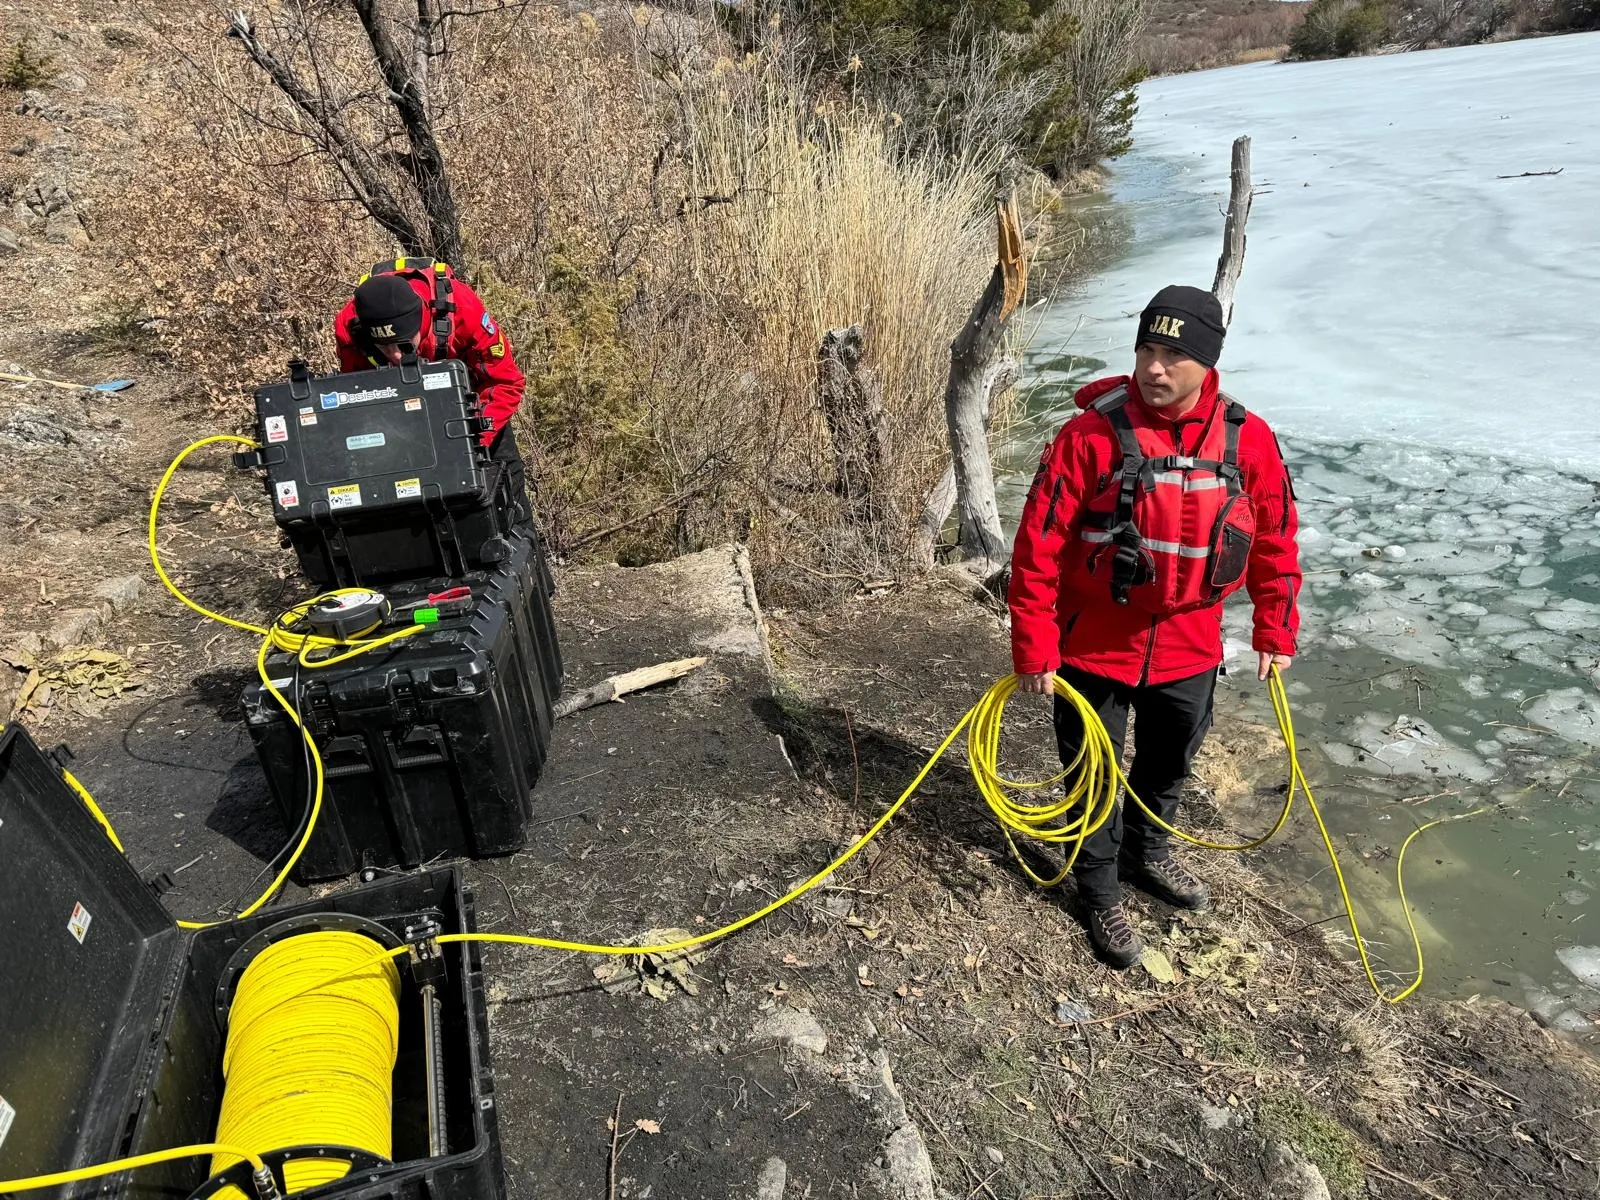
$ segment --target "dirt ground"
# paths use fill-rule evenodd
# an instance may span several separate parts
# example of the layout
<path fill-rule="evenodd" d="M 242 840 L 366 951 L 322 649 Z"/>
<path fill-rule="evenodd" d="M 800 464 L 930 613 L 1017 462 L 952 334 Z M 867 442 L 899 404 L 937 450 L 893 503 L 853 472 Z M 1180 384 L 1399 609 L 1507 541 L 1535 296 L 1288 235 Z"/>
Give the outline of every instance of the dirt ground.
<path fill-rule="evenodd" d="M 1377 1010 L 1338 939 L 1282 910 L 1238 858 L 1204 860 L 1218 901 L 1200 918 L 1136 901 L 1142 935 L 1172 963 L 1172 980 L 1107 970 L 1089 956 L 1065 888 L 1040 892 L 1016 870 L 955 749 L 887 832 L 825 886 L 702 956 L 681 983 L 654 971 L 602 981 L 591 958 L 506 949 L 488 954 L 493 1048 L 509 1191 L 516 1197 L 610 1197 L 686 1197 L 1043 1197 L 1594 1196 L 1600 1193 L 1599 1068 L 1580 1050 L 1501 1005 L 1416 1002 Z M 18 244 L 0 257 L 13 282 L 0 327 L 0 368 L 83 381 L 135 377 L 134 389 L 110 395 L 0 384 L 0 526 L 9 532 L 0 588 L 0 706 L 31 696 L 18 717 L 46 743 L 68 741 L 142 875 L 170 874 L 169 908 L 186 918 L 225 914 L 248 896 L 287 834 L 270 805 L 237 705 L 256 644 L 177 606 L 152 579 L 143 548 L 149 488 L 174 451 L 216 423 L 107 313 L 115 256 L 92 237 L 93 215 L 140 160 L 139 58 L 99 31 L 123 6 L 80 14 L 60 48 L 76 80 L 43 89 L 0 129 L 24 175 L 1 217 Z M 573 566 L 560 572 L 558 615 L 571 688 L 641 664 L 709 652 L 709 666 L 680 684 L 559 723 L 528 848 L 508 858 L 465 865 L 485 928 L 616 939 L 659 928 L 711 929 L 785 892 L 832 858 L 899 794 L 931 749 L 1005 666 L 999 616 L 946 577 L 821 613 L 770 613 L 770 660 L 731 550 L 660 568 Z M 176 482 L 161 542 L 183 587 L 232 615 L 258 620 L 301 594 L 255 483 L 214 451 Z M 1200 828 L 1227 828 L 1229 796 L 1276 783 L 1272 740 L 1223 714 L 1185 818 Z M 1010 711 L 1006 763 L 1017 774 L 1051 769 L 1046 712 L 1017 702 Z M 45 23 L 52 9 L 22 4 L 21 17 Z"/>

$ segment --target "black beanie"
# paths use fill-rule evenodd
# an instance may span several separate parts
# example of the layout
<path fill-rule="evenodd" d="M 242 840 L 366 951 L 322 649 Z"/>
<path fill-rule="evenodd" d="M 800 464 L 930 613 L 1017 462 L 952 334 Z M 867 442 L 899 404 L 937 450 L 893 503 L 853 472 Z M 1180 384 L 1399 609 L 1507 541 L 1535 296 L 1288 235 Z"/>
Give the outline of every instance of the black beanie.
<path fill-rule="evenodd" d="M 1148 342 L 1171 347 L 1208 368 L 1214 367 L 1220 356 L 1226 331 L 1222 307 L 1213 294 L 1198 288 L 1172 284 L 1158 292 L 1140 315 L 1135 347 Z"/>
<path fill-rule="evenodd" d="M 408 342 L 415 344 L 421 329 L 423 312 L 423 301 L 405 280 L 393 275 L 378 275 L 368 279 L 357 288 L 354 295 L 355 314 L 364 336 L 372 343 Z"/>

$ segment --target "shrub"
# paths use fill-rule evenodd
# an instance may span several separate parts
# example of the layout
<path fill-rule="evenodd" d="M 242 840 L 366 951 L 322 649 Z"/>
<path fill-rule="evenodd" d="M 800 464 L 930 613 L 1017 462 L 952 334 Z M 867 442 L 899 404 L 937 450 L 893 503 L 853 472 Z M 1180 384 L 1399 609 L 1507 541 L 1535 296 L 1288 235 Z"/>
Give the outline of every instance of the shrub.
<path fill-rule="evenodd" d="M 1365 2 L 1345 13 L 1338 23 L 1335 39 L 1335 53 L 1341 57 L 1369 53 L 1387 38 L 1389 29 L 1389 20 L 1386 10 L 1380 5 Z"/>
<path fill-rule="evenodd" d="M 35 47 L 30 35 L 24 34 L 10 49 L 0 63 L 0 87 L 20 91 L 39 87 L 48 81 L 53 75 L 55 63 L 54 56 Z"/>
<path fill-rule="evenodd" d="M 892 572 L 905 532 L 893 519 L 872 535 L 855 528 L 832 486 L 833 450 L 814 398 L 817 346 L 827 329 L 861 322 L 866 333 L 866 362 L 883 400 L 893 452 L 885 488 L 906 523 L 945 464 L 942 395 L 949 345 L 993 265 L 992 157 L 946 158 L 905 145 L 892 115 L 846 97 L 819 102 L 794 61 L 773 50 L 742 57 L 712 27 L 673 13 L 616 8 L 592 14 L 533 8 L 462 22 L 438 105 L 469 258 L 461 269 L 508 332 L 529 385 L 517 422 L 541 516 L 559 549 L 623 524 L 597 548 L 633 563 L 744 536 L 766 581 L 793 584 L 796 561 L 838 575 Z M 185 73 L 171 128 L 198 131 L 164 146 L 173 168 L 141 182 L 119 210 L 117 232 L 145 311 L 182 315 L 162 326 L 163 347 L 191 372 L 217 415 L 245 421 L 247 389 L 278 374 L 294 349 L 331 366 L 330 318 L 362 268 L 392 252 L 301 136 L 292 109 L 238 56 L 216 56 L 213 32 L 196 24 L 162 31 L 217 73 Z M 361 45 L 325 28 L 326 71 L 362 80 Z"/>

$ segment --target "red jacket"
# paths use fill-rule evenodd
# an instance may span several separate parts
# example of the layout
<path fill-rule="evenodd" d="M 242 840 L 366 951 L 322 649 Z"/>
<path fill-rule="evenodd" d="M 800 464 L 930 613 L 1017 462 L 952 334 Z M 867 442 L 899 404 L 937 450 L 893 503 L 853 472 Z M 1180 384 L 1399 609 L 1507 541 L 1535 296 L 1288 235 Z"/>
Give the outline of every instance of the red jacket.
<path fill-rule="evenodd" d="M 1113 475 L 1123 455 L 1106 417 L 1091 409 L 1068 420 L 1044 454 L 1024 508 L 1015 540 L 1009 596 L 1014 670 L 1020 675 L 1050 671 L 1063 664 L 1136 687 L 1182 679 L 1216 667 L 1222 661 L 1221 602 L 1167 616 L 1154 616 L 1136 606 L 1115 604 L 1108 582 L 1076 579 L 1072 552 L 1080 542 L 1085 506 Z M 1258 651 L 1294 655 L 1299 622 L 1296 600 L 1301 581 L 1296 540 L 1298 522 L 1289 475 L 1272 431 L 1260 417 L 1250 413 L 1240 433 L 1238 456 L 1244 492 L 1250 499 L 1257 527 L 1246 570 L 1246 585 L 1255 609 L 1253 647 Z M 1142 403 L 1136 381 L 1127 376 L 1102 379 L 1079 390 L 1075 398 L 1081 410 L 1121 385 L 1146 418 L 1171 430 L 1174 454 L 1192 454 L 1219 403 L 1217 372 L 1209 371 L 1196 407 L 1174 421 Z"/>
<path fill-rule="evenodd" d="M 487 312 L 481 299 L 468 285 L 452 277 L 451 296 L 456 307 L 448 346 L 440 353 L 433 331 L 433 282 L 426 272 L 404 272 L 404 279 L 423 300 L 424 310 L 418 354 L 426 360 L 458 359 L 467 367 L 471 383 L 494 427 L 482 439 L 487 446 L 516 412 L 522 399 L 526 380 L 514 361 L 509 340 Z M 357 339 L 354 299 L 347 302 L 334 320 L 334 329 L 341 371 L 361 371 L 378 364 Z"/>

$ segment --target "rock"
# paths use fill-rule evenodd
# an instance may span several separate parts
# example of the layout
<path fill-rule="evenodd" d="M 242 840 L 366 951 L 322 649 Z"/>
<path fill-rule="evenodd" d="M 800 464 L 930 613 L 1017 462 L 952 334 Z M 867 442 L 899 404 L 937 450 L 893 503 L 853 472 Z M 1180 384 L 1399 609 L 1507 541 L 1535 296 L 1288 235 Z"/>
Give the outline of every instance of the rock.
<path fill-rule="evenodd" d="M 138 575 L 127 575 L 102 581 L 95 590 L 95 596 L 108 603 L 115 612 L 121 612 L 136 602 L 141 596 L 144 585 L 142 577 Z"/>
<path fill-rule="evenodd" d="M 787 1164 L 780 1158 L 773 1157 L 768 1159 L 762 1168 L 757 1181 L 756 1200 L 783 1200 L 787 1179 Z"/>
<path fill-rule="evenodd" d="M 47 644 L 54 648 L 88 643 L 101 624 L 101 615 L 97 609 L 69 609 L 60 613 L 45 637 Z"/>
<path fill-rule="evenodd" d="M 877 1077 L 872 1081 L 876 1098 L 881 1104 L 891 1126 L 897 1127 L 908 1124 L 910 1120 L 902 1094 L 894 1079 L 888 1052 L 880 1048 L 872 1053 L 871 1060 Z"/>
<path fill-rule="evenodd" d="M 933 1170 L 928 1151 L 919 1131 L 915 1126 L 908 1124 L 896 1130 L 884 1143 L 885 1169 L 894 1192 L 906 1200 L 936 1200 Z"/>
<path fill-rule="evenodd" d="M 45 238 L 51 244 L 67 246 L 74 249 L 84 249 L 90 245 L 91 240 L 76 213 L 69 210 L 58 213 L 47 220 L 44 231 Z"/>
<path fill-rule="evenodd" d="M 995 1147 L 985 1147 L 985 1153 L 991 1163 L 998 1166 L 1004 1164 L 1004 1156 L 1002 1151 Z"/>
<path fill-rule="evenodd" d="M 18 636 L 11 645 L 10 649 L 23 654 L 37 656 L 43 653 L 45 646 L 43 637 L 39 633 L 30 631 Z"/>
<path fill-rule="evenodd" d="M 1314 1164 L 1300 1157 L 1291 1147 L 1280 1143 L 1273 1147 L 1273 1156 L 1276 1165 L 1271 1182 L 1271 1195 L 1286 1200 L 1331 1200 L 1330 1190 L 1319 1168 Z"/>
<path fill-rule="evenodd" d="M 827 1036 L 812 1013 L 804 1009 L 780 1009 L 765 1017 L 758 1023 L 752 1033 L 753 1040 L 775 1042 L 806 1050 L 819 1056 L 825 1054 L 828 1044 Z"/>
<path fill-rule="evenodd" d="M 1199 1108 L 1202 1123 L 1206 1129 L 1214 1132 L 1223 1130 L 1240 1121 L 1239 1114 L 1233 1108 L 1202 1103 Z"/>
<path fill-rule="evenodd" d="M 71 444 L 77 439 L 48 412 L 28 406 L 19 406 L 0 423 L 0 435 L 14 441 L 26 444 L 45 446 L 59 446 Z"/>
<path fill-rule="evenodd" d="M 21 248 L 21 241 L 17 234 L 8 227 L 0 225 L 0 254 L 10 254 L 17 253 Z"/>
<path fill-rule="evenodd" d="M 80 93 L 86 90 L 88 85 L 86 79 L 80 75 L 68 72 L 57 75 L 51 85 L 58 90 L 70 93 Z"/>

